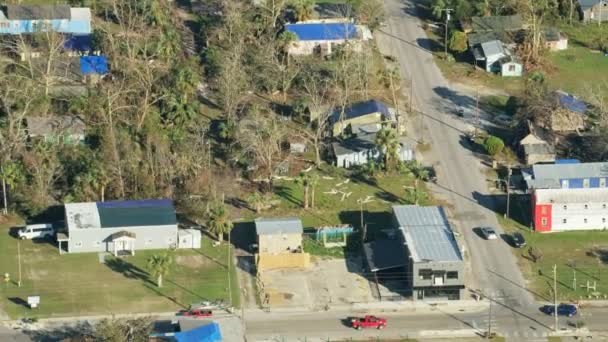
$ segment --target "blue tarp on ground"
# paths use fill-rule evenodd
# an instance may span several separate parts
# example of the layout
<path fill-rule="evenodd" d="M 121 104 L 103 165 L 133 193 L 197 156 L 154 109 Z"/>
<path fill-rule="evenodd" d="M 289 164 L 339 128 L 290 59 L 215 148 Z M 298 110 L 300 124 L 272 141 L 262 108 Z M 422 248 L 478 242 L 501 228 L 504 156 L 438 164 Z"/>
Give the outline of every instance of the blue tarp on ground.
<path fill-rule="evenodd" d="M 107 60 L 107 56 L 81 56 L 80 59 L 80 70 L 82 74 L 106 74 L 109 72 Z"/>
<path fill-rule="evenodd" d="M 70 50 L 79 51 L 83 52 L 92 51 L 92 40 L 91 35 L 73 35 L 65 40 L 64 44 L 64 48 Z"/>
<path fill-rule="evenodd" d="M 576 97 L 572 95 L 563 93 L 558 93 L 559 102 L 561 106 L 573 112 L 584 114 L 587 109 L 587 105 L 582 101 Z"/>
<path fill-rule="evenodd" d="M 302 41 L 316 41 L 331 40 L 350 39 L 355 38 L 357 33 L 356 26 L 351 23 L 311 23 L 309 24 L 289 24 L 285 26 L 287 31 L 292 32 L 297 35 L 298 39 Z"/>
<path fill-rule="evenodd" d="M 206 325 L 184 332 L 175 333 L 174 337 L 177 342 L 215 342 L 222 341 L 219 325 L 216 323 L 211 323 Z"/>

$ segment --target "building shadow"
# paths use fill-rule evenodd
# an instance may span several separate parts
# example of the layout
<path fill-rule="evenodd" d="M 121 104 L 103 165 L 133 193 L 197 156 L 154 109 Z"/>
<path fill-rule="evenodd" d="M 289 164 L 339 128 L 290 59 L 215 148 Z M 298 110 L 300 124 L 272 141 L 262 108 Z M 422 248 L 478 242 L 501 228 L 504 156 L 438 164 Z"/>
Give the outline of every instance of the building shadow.
<path fill-rule="evenodd" d="M 530 226 L 531 222 L 531 204 L 529 195 L 511 193 L 509 201 L 509 218 L 526 227 Z M 483 194 L 477 191 L 473 192 L 473 197 L 476 202 L 482 206 L 500 215 L 505 215 L 507 210 L 507 193 L 493 194 Z"/>
<path fill-rule="evenodd" d="M 150 278 L 149 273 L 134 265 L 128 262 L 121 258 L 111 257 L 105 259 L 105 265 L 113 271 L 121 274 L 127 278 L 132 279 L 137 279 L 141 280 L 146 283 L 156 286 L 156 285 Z"/>
<path fill-rule="evenodd" d="M 392 213 L 388 211 L 371 211 L 364 209 L 363 212 L 363 221 L 366 226 L 366 234 L 365 241 L 369 241 L 386 237 L 386 234 L 382 231 L 391 228 L 392 217 Z M 354 227 L 361 227 L 361 210 L 354 210 L 352 211 L 343 211 L 339 213 L 340 222 L 343 224 L 348 224 Z"/>

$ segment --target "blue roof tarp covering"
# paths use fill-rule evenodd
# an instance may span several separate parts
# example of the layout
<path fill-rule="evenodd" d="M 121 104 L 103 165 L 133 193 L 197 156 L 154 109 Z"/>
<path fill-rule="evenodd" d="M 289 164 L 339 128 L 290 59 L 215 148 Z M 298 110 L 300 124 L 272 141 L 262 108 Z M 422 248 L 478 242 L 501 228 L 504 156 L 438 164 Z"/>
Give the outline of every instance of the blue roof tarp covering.
<path fill-rule="evenodd" d="M 286 30 L 295 33 L 299 40 L 306 41 L 351 39 L 356 37 L 357 30 L 355 25 L 351 23 L 312 23 L 308 24 L 286 24 Z"/>
<path fill-rule="evenodd" d="M 555 160 L 555 164 L 579 164 L 580 162 L 579 160 L 575 159 L 557 159 L 559 160 Z"/>
<path fill-rule="evenodd" d="M 107 56 L 81 56 L 80 59 L 80 70 L 82 74 L 106 74 L 109 72 L 107 60 Z"/>
<path fill-rule="evenodd" d="M 575 96 L 563 93 L 559 93 L 558 96 L 559 102 L 561 106 L 573 112 L 579 113 L 581 114 L 585 113 L 587 109 L 587 105 L 582 101 L 575 97 Z"/>
<path fill-rule="evenodd" d="M 389 118 L 392 116 L 385 104 L 379 101 L 375 100 L 368 100 L 370 101 L 360 102 L 356 103 L 344 109 L 344 118 L 345 120 L 354 118 L 378 112 L 382 114 L 384 118 Z M 341 111 L 337 108 L 332 115 L 332 122 L 337 122 L 340 118 L 340 113 Z"/>
<path fill-rule="evenodd" d="M 222 341 L 222 337 L 220 331 L 219 325 L 216 323 L 211 323 L 185 332 L 181 332 L 175 333 L 174 337 L 177 342 L 213 342 Z"/>
<path fill-rule="evenodd" d="M 92 51 L 92 39 L 90 35 L 73 35 L 65 40 L 64 44 L 64 48 L 69 50 L 82 51 Z"/>

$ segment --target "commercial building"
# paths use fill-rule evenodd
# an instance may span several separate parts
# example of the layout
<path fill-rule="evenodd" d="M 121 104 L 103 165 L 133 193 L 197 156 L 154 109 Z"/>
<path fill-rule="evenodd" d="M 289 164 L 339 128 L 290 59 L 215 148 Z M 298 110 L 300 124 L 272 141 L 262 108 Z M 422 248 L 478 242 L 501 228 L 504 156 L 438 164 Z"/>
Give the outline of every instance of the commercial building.
<path fill-rule="evenodd" d="M 6 5 L 0 12 L 0 34 L 29 34 L 42 31 L 54 31 L 59 33 L 80 34 L 91 34 L 91 12 L 89 8 L 72 8 L 67 5 Z"/>
<path fill-rule="evenodd" d="M 527 188 L 530 193 L 536 189 L 568 189 L 591 188 L 606 188 L 606 182 L 608 178 L 608 162 L 580 163 L 575 160 L 557 160 L 555 164 L 540 164 L 534 165 L 529 169 L 521 171 Z"/>
<path fill-rule="evenodd" d="M 552 232 L 574 230 L 583 230 L 608 229 L 608 189 L 596 188 L 579 188 L 577 189 L 539 189 L 535 190 L 532 196 L 532 214 L 535 230 L 541 232 Z"/>
<path fill-rule="evenodd" d="M 399 233 L 395 239 L 380 240 L 365 244 L 364 248 L 369 269 L 373 272 L 377 272 L 394 268 L 402 268 L 407 282 L 406 286 L 410 288 L 413 300 L 458 300 L 464 297 L 464 261 L 453 232 L 443 208 L 434 206 L 428 207 L 422 207 L 410 205 L 398 205 L 393 207 L 393 226 L 398 229 Z"/>
<path fill-rule="evenodd" d="M 136 250 L 145 249 L 161 249 L 178 248 L 178 228 L 175 210 L 172 200 L 143 200 L 71 203 L 65 204 L 65 213 L 66 231 L 57 234 L 60 251 L 65 247 L 68 253 L 98 252 L 109 252 L 115 255 L 126 254 L 134 254 Z M 194 243 L 189 242 L 191 247 Z"/>

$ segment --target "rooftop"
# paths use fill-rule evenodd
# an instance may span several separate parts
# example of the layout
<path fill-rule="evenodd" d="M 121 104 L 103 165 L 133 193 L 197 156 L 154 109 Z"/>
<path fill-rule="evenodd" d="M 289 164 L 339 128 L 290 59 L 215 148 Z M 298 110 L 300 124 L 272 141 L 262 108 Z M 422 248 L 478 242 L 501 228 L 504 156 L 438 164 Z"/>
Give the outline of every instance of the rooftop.
<path fill-rule="evenodd" d="M 584 188 L 580 189 L 539 189 L 535 191 L 536 203 L 543 204 L 558 203 L 608 203 L 608 192 L 606 189 L 598 188 Z"/>
<path fill-rule="evenodd" d="M 502 57 L 507 56 L 507 54 L 504 49 L 503 46 L 502 42 L 498 40 L 492 40 L 494 41 L 490 41 L 482 43 L 481 46 L 484 56 L 487 58 L 493 57 L 498 58 Z"/>
<path fill-rule="evenodd" d="M 28 134 L 31 136 L 41 136 L 54 133 L 85 134 L 86 124 L 79 117 L 67 115 L 65 116 L 30 117 L 26 117 L 26 121 L 28 129 Z"/>
<path fill-rule="evenodd" d="M 285 25 L 286 32 L 287 31 L 295 33 L 299 40 L 304 41 L 312 41 L 335 40 L 351 39 L 356 38 L 357 34 L 356 26 L 352 23 L 335 23 L 303 23 L 289 24 Z"/>
<path fill-rule="evenodd" d="M 560 90 L 556 90 L 555 93 L 560 106 L 569 110 L 576 113 L 583 114 L 587 111 L 587 106 L 585 102 L 581 100 L 577 97 Z"/>
<path fill-rule="evenodd" d="M 560 179 L 576 179 L 593 178 L 608 177 L 608 162 L 596 162 L 594 163 L 579 163 L 557 164 L 540 164 L 532 166 L 532 171 L 527 177 L 526 182 L 529 188 L 561 188 Z"/>
<path fill-rule="evenodd" d="M 358 102 L 353 104 L 349 106 L 344 109 L 344 120 L 352 119 L 358 117 L 374 113 L 381 113 L 384 121 L 389 119 L 394 120 L 394 114 L 390 112 L 387 106 L 383 102 L 376 100 L 367 100 L 369 101 Z M 331 116 L 331 122 L 338 122 L 340 118 L 341 112 L 340 108 L 335 109 Z"/>
<path fill-rule="evenodd" d="M 513 15 L 511 16 L 499 16 L 477 17 L 472 17 L 471 22 L 471 26 L 474 32 L 493 31 L 509 31 L 520 30 L 523 26 L 521 16 L 517 15 Z"/>
<path fill-rule="evenodd" d="M 295 217 L 288 217 L 286 218 L 259 218 L 255 219 L 256 232 L 258 236 L 259 235 L 288 234 L 303 233 L 303 227 L 300 219 Z"/>
<path fill-rule="evenodd" d="M 366 151 L 377 148 L 374 142 L 376 134 L 374 132 L 369 134 L 360 134 L 355 137 L 350 138 L 342 141 L 332 143 L 333 151 L 336 156 L 345 155 Z M 400 146 L 412 149 L 416 144 L 411 138 L 405 137 L 400 137 L 398 138 Z"/>
<path fill-rule="evenodd" d="M 412 258 L 413 262 L 436 261 L 462 261 L 463 259 L 452 230 L 450 226 L 443 208 L 438 206 L 422 207 L 411 205 L 397 205 L 392 207 L 394 215 L 401 229 Z"/>
<path fill-rule="evenodd" d="M 167 199 L 161 200 L 140 200 L 118 201 L 73 203 L 66 203 L 65 207 L 68 229 L 114 228 L 127 227 L 159 226 L 176 225 L 177 221 L 174 207 L 172 201 Z"/>
<path fill-rule="evenodd" d="M 106 74 L 110 71 L 108 69 L 107 56 L 80 56 L 80 72 L 83 74 L 99 74 L 101 75 Z"/>
<path fill-rule="evenodd" d="M 7 5 L 7 18 L 10 20 L 31 20 L 36 19 L 41 20 L 64 19 L 71 19 L 71 15 L 70 6 L 66 5 Z"/>
<path fill-rule="evenodd" d="M 579 3 L 583 11 L 594 6 L 600 3 L 601 0 L 579 0 Z"/>

